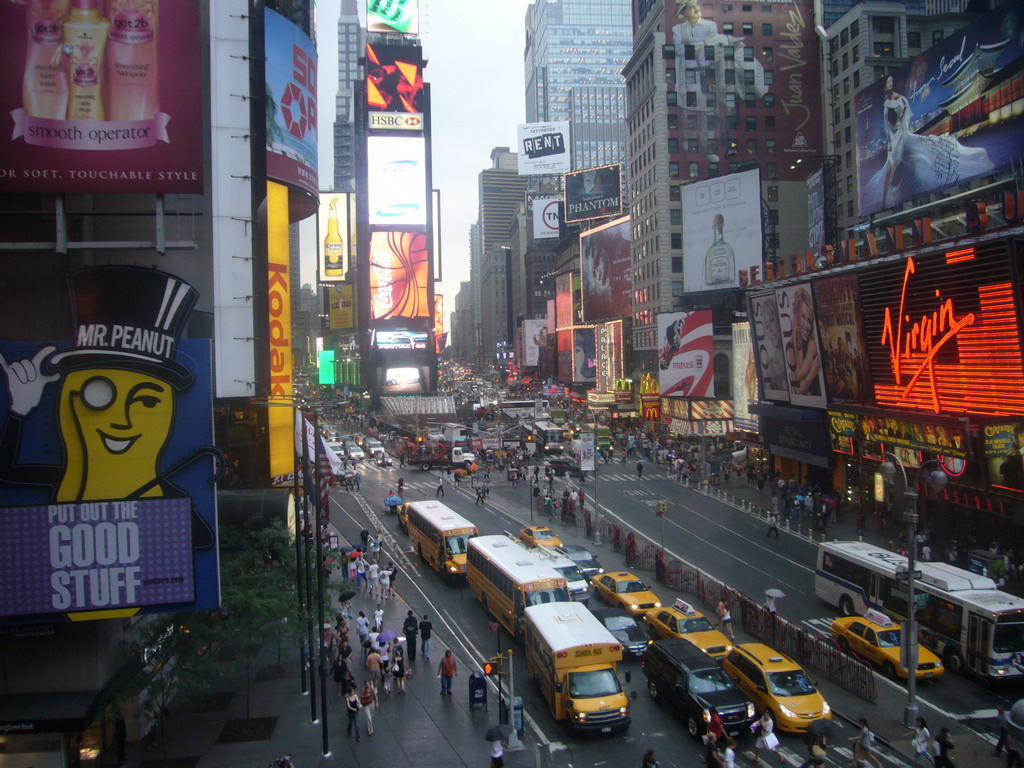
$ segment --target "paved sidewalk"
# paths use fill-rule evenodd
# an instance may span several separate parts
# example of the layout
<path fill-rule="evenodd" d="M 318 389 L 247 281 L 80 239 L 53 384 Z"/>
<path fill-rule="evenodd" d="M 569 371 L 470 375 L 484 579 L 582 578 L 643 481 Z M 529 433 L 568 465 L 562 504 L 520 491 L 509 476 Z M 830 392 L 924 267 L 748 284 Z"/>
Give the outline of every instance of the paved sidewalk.
<path fill-rule="evenodd" d="M 293 754 L 295 768 L 307 768 L 323 761 L 321 722 L 312 722 L 310 694 L 301 694 L 296 649 L 288 649 L 278 665 L 277 649 L 264 648 L 259 660 L 261 671 L 252 689 L 252 714 L 260 728 L 246 740 L 224 741 L 231 724 L 245 717 L 245 692 L 241 680 L 222 684 L 195 707 L 184 707 L 176 702 L 166 720 L 166 763 L 160 745 L 147 752 L 141 743 L 128 744 L 127 768 L 263 768 L 282 755 Z M 380 707 L 373 713 L 374 735 L 369 738 L 361 721 L 362 741 L 345 736 L 346 719 L 344 707 L 332 680 L 327 676 L 327 714 L 329 750 L 338 764 L 374 768 L 478 768 L 489 760 L 489 746 L 482 734 L 497 722 L 498 712 L 493 691 L 488 691 L 489 711 L 469 708 L 468 677 L 474 668 L 461 657 L 452 697 L 441 696 L 435 668 L 445 649 L 447 637 L 435 625 L 432 660 L 429 664 L 418 654 L 405 694 L 381 695 Z M 398 631 L 410 607 L 399 597 L 385 605 L 384 627 Z M 506 751 L 505 763 L 512 768 L 537 768 L 537 756 L 530 751 Z M 375 605 L 362 593 L 352 601 L 352 608 L 371 616 Z M 362 684 L 361 651 L 355 649 L 357 683 Z M 318 677 L 315 701 L 319 712 L 321 696 Z M 337 589 L 332 583 L 332 605 L 337 606 Z M 351 635 L 357 639 L 353 621 Z M 331 581 L 340 581 L 340 572 Z"/>

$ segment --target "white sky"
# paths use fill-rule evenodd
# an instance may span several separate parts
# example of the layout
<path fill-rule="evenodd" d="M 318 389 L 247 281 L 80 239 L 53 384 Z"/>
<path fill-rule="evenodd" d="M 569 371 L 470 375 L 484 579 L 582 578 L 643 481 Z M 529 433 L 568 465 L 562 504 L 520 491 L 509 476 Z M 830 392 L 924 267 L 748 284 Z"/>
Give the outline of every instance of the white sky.
<path fill-rule="evenodd" d="M 490 151 L 496 146 L 516 147 L 516 126 L 525 121 L 523 54 L 525 43 L 525 14 L 531 0 L 420 0 L 421 36 L 428 64 L 424 74 L 432 93 L 433 186 L 441 192 L 443 280 L 436 288 L 444 295 L 445 314 L 450 316 L 460 281 L 469 280 L 469 228 L 478 215 L 477 174 L 490 165 Z M 337 24 L 341 0 L 318 0 L 317 7 L 319 146 L 321 188 L 328 188 L 333 182 L 333 125 L 337 78 Z M 303 249 L 303 283 L 315 280 L 315 250 Z M 447 317 L 444 330 L 451 330 Z"/>

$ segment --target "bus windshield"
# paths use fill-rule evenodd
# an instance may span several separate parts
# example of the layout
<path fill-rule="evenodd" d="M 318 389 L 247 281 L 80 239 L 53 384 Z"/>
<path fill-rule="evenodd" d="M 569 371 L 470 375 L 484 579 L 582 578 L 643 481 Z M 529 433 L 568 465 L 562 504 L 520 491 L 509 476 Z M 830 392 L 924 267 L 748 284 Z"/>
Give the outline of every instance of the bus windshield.
<path fill-rule="evenodd" d="M 994 634 L 992 648 L 995 653 L 1015 653 L 1024 651 L 1024 623 L 1013 623 L 1011 624 L 1000 624 L 996 626 Z"/>
<path fill-rule="evenodd" d="M 448 555 L 467 554 L 468 540 L 472 537 L 467 535 L 460 535 L 458 536 L 450 536 L 445 539 L 446 543 L 446 550 Z"/>
<path fill-rule="evenodd" d="M 562 587 L 552 589 L 531 591 L 524 592 L 526 605 L 530 606 L 558 602 L 568 602 L 571 600 L 567 588 Z"/>
<path fill-rule="evenodd" d="M 621 689 L 613 669 L 605 669 L 596 671 L 578 672 L 569 673 L 569 697 L 574 698 L 588 698 L 614 695 L 620 693 Z"/>

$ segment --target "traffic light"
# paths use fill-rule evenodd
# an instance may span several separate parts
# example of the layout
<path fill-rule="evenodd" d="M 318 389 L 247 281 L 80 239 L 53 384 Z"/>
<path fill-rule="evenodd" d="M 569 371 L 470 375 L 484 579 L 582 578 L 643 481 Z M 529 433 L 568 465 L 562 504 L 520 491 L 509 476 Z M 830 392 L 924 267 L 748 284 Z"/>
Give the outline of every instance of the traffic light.
<path fill-rule="evenodd" d="M 483 667 L 483 671 L 486 676 L 496 676 L 502 674 L 502 656 L 496 656 L 484 662 Z"/>

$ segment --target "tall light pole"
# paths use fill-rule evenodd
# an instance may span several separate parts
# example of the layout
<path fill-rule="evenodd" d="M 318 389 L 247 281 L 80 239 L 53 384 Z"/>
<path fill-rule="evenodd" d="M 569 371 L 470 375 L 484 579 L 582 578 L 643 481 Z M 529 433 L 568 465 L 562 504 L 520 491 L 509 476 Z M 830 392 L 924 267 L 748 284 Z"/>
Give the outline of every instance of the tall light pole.
<path fill-rule="evenodd" d="M 904 508 L 903 512 L 908 546 L 907 590 L 908 598 L 907 618 L 903 630 L 904 655 L 908 672 L 907 689 L 907 701 L 904 709 L 903 726 L 910 728 L 915 728 L 919 712 L 916 697 L 916 677 L 918 653 L 915 587 L 916 557 L 916 531 L 919 520 L 917 486 L 923 479 L 930 489 L 937 492 L 947 484 L 948 476 L 936 459 L 924 461 L 919 468 L 913 486 L 909 485 L 905 466 L 894 453 L 882 452 L 891 459 L 880 464 L 879 472 L 894 481 L 898 467 L 902 476 L 904 489 Z M 928 464 L 935 464 L 939 469 L 922 474 Z"/>

